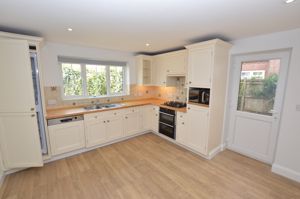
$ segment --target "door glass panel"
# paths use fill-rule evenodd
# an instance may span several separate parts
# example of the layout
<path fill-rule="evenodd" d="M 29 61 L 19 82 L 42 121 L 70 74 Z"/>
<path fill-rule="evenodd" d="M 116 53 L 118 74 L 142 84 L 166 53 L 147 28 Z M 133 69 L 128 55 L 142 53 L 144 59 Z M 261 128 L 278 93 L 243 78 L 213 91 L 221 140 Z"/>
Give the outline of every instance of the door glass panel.
<path fill-rule="evenodd" d="M 243 62 L 241 66 L 240 82 L 239 87 L 238 103 L 237 110 L 239 111 L 248 112 L 271 116 L 274 107 L 274 103 L 279 72 L 280 64 L 280 59 L 273 59 L 271 60 L 261 61 L 247 62 Z"/>

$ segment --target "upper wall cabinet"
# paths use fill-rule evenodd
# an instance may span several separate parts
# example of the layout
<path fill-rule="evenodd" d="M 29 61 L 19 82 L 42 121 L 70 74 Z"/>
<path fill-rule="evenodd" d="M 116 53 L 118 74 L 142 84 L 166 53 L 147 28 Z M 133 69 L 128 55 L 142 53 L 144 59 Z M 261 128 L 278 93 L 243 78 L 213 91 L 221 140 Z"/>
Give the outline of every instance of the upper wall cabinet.
<path fill-rule="evenodd" d="M 166 70 L 166 74 L 169 76 L 183 76 L 186 74 L 187 64 L 187 50 L 178 50 L 180 51 L 176 51 L 159 55 L 164 57 L 164 66 Z"/>
<path fill-rule="evenodd" d="M 152 85 L 154 81 L 153 78 L 153 72 L 154 74 L 152 63 L 152 57 L 150 56 L 143 55 L 140 55 L 136 56 L 137 77 L 137 83 L 141 85 Z"/>
<path fill-rule="evenodd" d="M 188 50 L 188 83 L 189 87 L 211 88 L 212 84 L 212 79 L 219 75 L 217 71 L 225 71 L 219 68 L 224 67 L 222 68 L 227 69 L 228 53 L 231 44 L 218 39 L 208 41 L 199 43 L 186 46 Z M 227 73 L 224 73 L 223 76 L 227 76 Z M 218 64 L 222 62 L 222 65 Z M 215 72 L 214 70 L 218 70 Z"/>

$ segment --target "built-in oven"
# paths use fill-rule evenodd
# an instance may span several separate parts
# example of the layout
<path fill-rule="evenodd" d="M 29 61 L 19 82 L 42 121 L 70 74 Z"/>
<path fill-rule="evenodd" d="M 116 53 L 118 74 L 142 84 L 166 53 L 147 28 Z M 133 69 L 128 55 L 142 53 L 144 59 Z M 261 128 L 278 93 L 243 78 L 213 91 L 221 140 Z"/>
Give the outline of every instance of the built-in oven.
<path fill-rule="evenodd" d="M 165 108 L 160 108 L 159 117 L 159 133 L 160 133 L 173 139 L 175 139 L 176 125 L 176 112 L 173 110 L 172 110 Z"/>

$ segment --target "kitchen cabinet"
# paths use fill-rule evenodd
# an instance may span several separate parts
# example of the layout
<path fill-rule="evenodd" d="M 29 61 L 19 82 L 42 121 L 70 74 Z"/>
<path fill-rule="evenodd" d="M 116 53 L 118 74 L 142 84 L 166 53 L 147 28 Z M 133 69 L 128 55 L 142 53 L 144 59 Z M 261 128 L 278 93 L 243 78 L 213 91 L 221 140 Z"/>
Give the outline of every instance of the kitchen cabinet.
<path fill-rule="evenodd" d="M 155 73 L 154 80 L 154 84 L 158 86 L 166 86 L 167 74 L 167 70 L 165 62 L 165 57 L 160 55 L 156 55 L 158 56 L 154 56 L 153 60 L 154 72 Z"/>
<path fill-rule="evenodd" d="M 35 166 L 42 166 L 43 164 L 38 133 L 38 127 L 36 123 L 37 122 L 35 113 L 0 113 L 0 147 L 2 155 L 4 165 L 5 169 L 19 168 L 23 168 Z"/>
<path fill-rule="evenodd" d="M 105 143 L 107 139 L 106 126 L 106 120 L 102 118 L 101 117 L 100 115 L 96 114 L 93 115 L 88 117 L 87 118 L 85 114 L 84 122 L 85 130 L 86 143 L 86 147 L 90 147 L 98 145 Z"/>
<path fill-rule="evenodd" d="M 152 130 L 156 132 L 158 132 L 158 107 L 153 105 L 148 105 L 143 107 L 142 108 L 141 115 L 140 120 L 141 118 L 142 129 L 143 131 L 147 131 Z"/>
<path fill-rule="evenodd" d="M 206 155 L 207 155 L 208 134 L 209 133 L 208 129 L 209 111 L 207 108 L 203 108 L 190 105 L 189 105 L 188 109 L 187 118 L 187 133 L 188 131 L 187 140 L 188 146 L 200 153 Z"/>
<path fill-rule="evenodd" d="M 191 127 L 193 122 L 194 123 L 202 126 L 201 129 L 206 129 L 201 132 L 201 136 L 205 138 L 206 142 L 205 148 L 203 143 L 200 143 L 199 138 L 194 140 L 195 143 L 190 142 L 191 146 L 204 153 L 209 157 L 221 148 L 222 148 L 222 138 L 224 122 L 224 116 L 226 101 L 226 90 L 228 69 L 229 53 L 231 46 L 232 45 L 219 39 L 216 39 L 208 41 L 202 42 L 186 46 L 188 50 L 188 87 L 210 88 L 209 106 L 204 107 L 200 105 L 188 104 L 188 116 Z M 195 118 L 190 115 L 194 114 L 197 115 L 198 112 L 198 118 L 203 118 L 197 122 Z M 205 113 L 208 109 L 209 115 L 208 122 L 205 118 Z M 205 131 L 207 135 L 205 136 Z M 195 137 L 200 135 L 198 134 Z M 199 107 L 199 109 L 195 108 Z"/>
<path fill-rule="evenodd" d="M 214 48 L 211 47 L 207 48 L 193 48 L 189 49 L 188 64 L 188 83 L 190 87 L 210 88 L 211 82 L 211 73 L 213 62 L 213 49 Z"/>
<path fill-rule="evenodd" d="M 7 170 L 17 168 L 22 168 L 39 166 L 43 165 L 42 155 L 37 118 L 35 107 L 35 103 L 33 85 L 29 48 L 29 43 L 33 43 L 38 47 L 40 38 L 35 41 L 22 40 L 19 35 L 19 39 L 12 39 L 12 35 L 0 32 L 0 67 L 1 71 L 0 76 L 0 88 L 1 92 L 0 107 L 0 150 L 4 165 L 4 169 Z"/>
<path fill-rule="evenodd" d="M 128 136 L 133 135 L 140 132 L 141 130 L 140 119 L 140 115 L 139 111 L 134 111 L 136 112 L 129 113 L 124 116 L 124 127 L 125 135 Z"/>
<path fill-rule="evenodd" d="M 176 141 L 181 144 L 188 146 L 188 133 L 187 117 L 187 113 L 185 113 L 177 112 L 176 119 Z"/>
<path fill-rule="evenodd" d="M 152 85 L 154 81 L 153 78 L 153 72 L 154 74 L 153 67 L 152 58 L 151 56 L 143 55 L 138 55 L 135 57 L 136 61 L 137 77 L 137 83 L 141 85 Z"/>
<path fill-rule="evenodd" d="M 108 141 L 110 141 L 123 137 L 124 135 L 123 117 L 121 116 L 114 116 L 106 118 L 107 127 L 106 125 L 107 137 Z"/>
<path fill-rule="evenodd" d="M 181 50 L 172 52 L 164 54 L 163 53 L 165 65 L 166 71 L 167 76 L 184 76 L 186 75 L 187 63 L 187 50 Z"/>
<path fill-rule="evenodd" d="M 70 122 L 63 124 L 48 126 L 49 131 L 49 135 L 51 147 L 51 151 L 52 155 L 57 155 L 61 154 L 75 150 L 80 149 L 85 147 L 85 136 L 83 119 L 82 121 Z"/>

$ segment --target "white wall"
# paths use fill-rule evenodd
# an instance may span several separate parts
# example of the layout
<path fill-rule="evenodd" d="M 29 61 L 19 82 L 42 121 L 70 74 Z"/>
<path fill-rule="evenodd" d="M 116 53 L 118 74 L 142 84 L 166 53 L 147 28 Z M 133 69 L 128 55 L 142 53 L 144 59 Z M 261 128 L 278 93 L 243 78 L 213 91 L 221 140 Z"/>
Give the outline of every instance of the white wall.
<path fill-rule="evenodd" d="M 0 186 L 1 186 L 3 179 L 4 171 L 1 157 L 1 153 L 0 156 Z"/>
<path fill-rule="evenodd" d="M 41 52 L 41 63 L 43 67 L 44 86 L 58 86 L 62 85 L 61 75 L 59 71 L 59 67 L 57 59 L 58 56 L 64 56 L 84 58 L 95 60 L 100 60 L 121 61 L 125 61 L 128 63 L 130 75 L 130 83 L 132 84 L 136 82 L 135 65 L 134 57 L 132 53 L 110 50 L 96 48 L 92 48 L 79 46 L 62 44 L 56 43 L 46 42 L 44 46 L 42 47 Z"/>
<path fill-rule="evenodd" d="M 281 120 L 278 140 L 274 163 L 272 169 L 275 172 L 290 178 L 300 181 L 300 111 L 296 111 L 296 105 L 300 105 L 300 29 L 296 29 L 289 31 L 281 32 L 258 36 L 240 40 L 233 41 L 234 46 L 231 51 L 231 54 L 238 54 L 243 53 L 264 51 L 288 48 L 292 48 L 292 51 L 287 82 L 287 87 L 285 92 L 283 108 L 281 116 Z"/>

